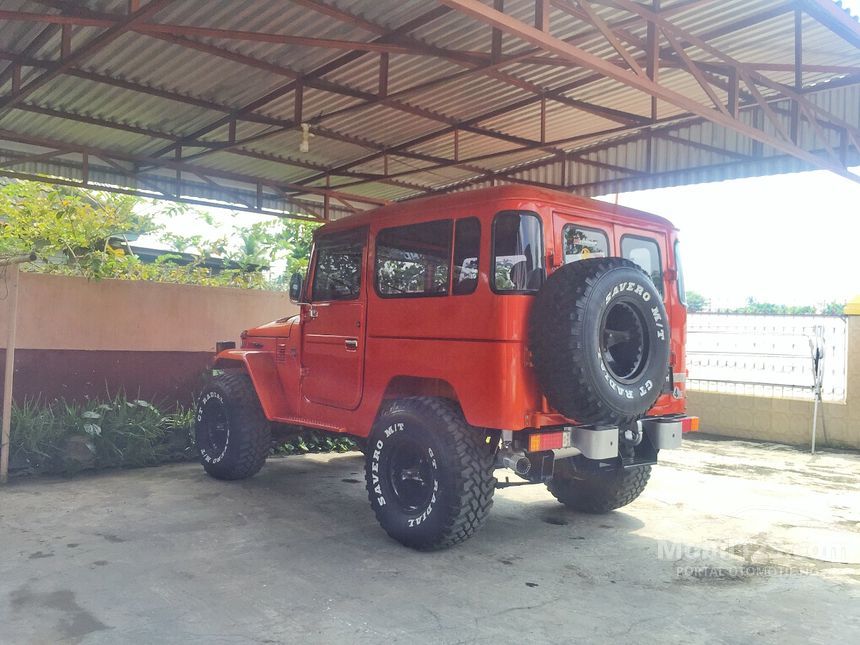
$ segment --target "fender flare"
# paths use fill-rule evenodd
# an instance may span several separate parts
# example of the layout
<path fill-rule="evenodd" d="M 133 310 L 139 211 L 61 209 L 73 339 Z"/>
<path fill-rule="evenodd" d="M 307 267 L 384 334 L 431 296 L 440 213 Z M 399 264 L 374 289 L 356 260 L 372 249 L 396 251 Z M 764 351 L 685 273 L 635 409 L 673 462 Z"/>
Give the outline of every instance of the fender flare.
<path fill-rule="evenodd" d="M 224 351 L 217 355 L 213 364 L 214 369 L 244 369 L 250 376 L 265 416 L 270 421 L 287 416 L 284 408 L 285 396 L 273 357 L 270 352 L 250 350 L 239 350 L 233 349 Z"/>

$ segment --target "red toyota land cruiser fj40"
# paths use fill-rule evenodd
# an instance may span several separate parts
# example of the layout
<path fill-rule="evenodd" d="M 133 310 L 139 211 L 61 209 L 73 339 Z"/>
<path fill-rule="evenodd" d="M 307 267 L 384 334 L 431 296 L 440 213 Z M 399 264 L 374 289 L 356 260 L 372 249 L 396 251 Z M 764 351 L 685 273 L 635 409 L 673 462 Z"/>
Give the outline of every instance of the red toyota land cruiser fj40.
<path fill-rule="evenodd" d="M 685 416 L 685 305 L 676 231 L 668 221 L 652 215 L 559 192 L 528 187 L 507 186 L 395 204 L 327 224 L 316 231 L 307 279 L 297 273 L 290 282 L 290 298 L 300 306 L 300 314 L 242 332 L 241 347 L 219 342 L 214 375 L 200 397 L 196 415 L 196 439 L 205 471 L 219 479 L 242 479 L 258 472 L 270 451 L 272 428 L 299 427 L 355 435 L 365 444 L 367 492 L 378 520 L 391 537 L 417 549 L 442 548 L 465 540 L 483 523 L 493 502 L 495 468 L 508 467 L 526 482 L 543 483 L 562 504 L 585 512 L 606 512 L 632 502 L 644 489 L 660 449 L 679 448 L 682 432 L 697 428 L 697 419 Z"/>

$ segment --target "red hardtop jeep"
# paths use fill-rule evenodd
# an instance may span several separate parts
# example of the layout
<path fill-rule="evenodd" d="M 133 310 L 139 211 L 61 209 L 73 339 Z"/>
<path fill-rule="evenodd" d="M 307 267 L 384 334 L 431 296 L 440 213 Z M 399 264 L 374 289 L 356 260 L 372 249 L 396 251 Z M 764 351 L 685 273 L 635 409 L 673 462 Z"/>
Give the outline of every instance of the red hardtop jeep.
<path fill-rule="evenodd" d="M 241 347 L 220 342 L 213 377 L 198 401 L 195 433 L 204 469 L 219 479 L 242 479 L 258 472 L 270 451 L 272 428 L 309 428 L 353 435 L 365 441 L 367 493 L 378 520 L 393 538 L 418 549 L 440 548 L 465 540 L 482 524 L 493 501 L 496 467 L 509 467 L 527 483 L 545 483 L 553 495 L 570 508 L 603 513 L 632 502 L 644 488 L 660 449 L 679 447 L 682 432 L 697 428 L 697 419 L 685 416 L 684 342 L 686 313 L 676 230 L 663 218 L 601 202 L 532 187 L 507 186 L 399 203 L 327 224 L 316 231 L 307 278 L 294 274 L 289 292 L 301 313 L 242 333 Z"/>

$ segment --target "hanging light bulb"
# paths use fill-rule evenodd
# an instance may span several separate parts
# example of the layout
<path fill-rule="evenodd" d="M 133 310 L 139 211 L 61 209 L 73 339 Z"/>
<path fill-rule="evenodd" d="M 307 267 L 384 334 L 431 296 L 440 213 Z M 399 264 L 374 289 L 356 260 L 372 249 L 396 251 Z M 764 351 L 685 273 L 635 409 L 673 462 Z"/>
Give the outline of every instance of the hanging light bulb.
<path fill-rule="evenodd" d="M 309 153 L 309 141 L 310 137 L 316 136 L 309 131 L 311 126 L 309 123 L 301 123 L 300 126 L 302 130 L 302 138 L 299 147 L 299 151 L 303 153 Z"/>

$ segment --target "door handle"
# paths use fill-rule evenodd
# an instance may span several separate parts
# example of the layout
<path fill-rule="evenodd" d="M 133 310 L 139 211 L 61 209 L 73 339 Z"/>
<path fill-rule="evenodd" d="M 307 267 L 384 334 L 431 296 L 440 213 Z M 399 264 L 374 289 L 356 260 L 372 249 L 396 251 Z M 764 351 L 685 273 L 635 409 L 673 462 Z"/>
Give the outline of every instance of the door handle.
<path fill-rule="evenodd" d="M 345 346 L 348 351 L 356 351 L 358 347 L 358 339 L 346 339 L 344 342 Z"/>

